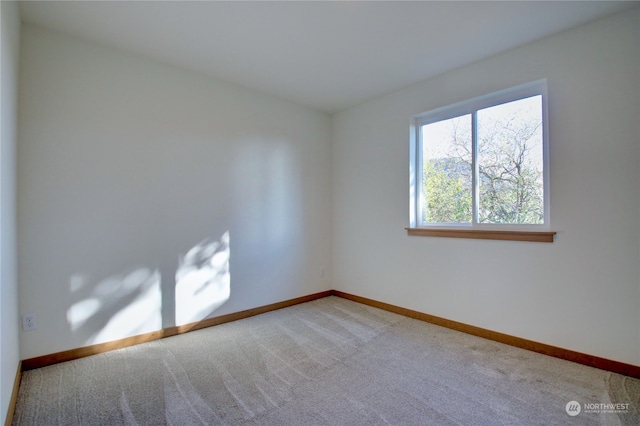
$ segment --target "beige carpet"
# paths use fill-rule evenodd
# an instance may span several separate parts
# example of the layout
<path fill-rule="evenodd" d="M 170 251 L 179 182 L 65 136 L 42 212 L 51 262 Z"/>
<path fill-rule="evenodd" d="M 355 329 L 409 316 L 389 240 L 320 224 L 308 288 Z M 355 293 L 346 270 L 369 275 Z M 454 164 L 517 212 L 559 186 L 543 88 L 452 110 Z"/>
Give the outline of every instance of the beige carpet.
<path fill-rule="evenodd" d="M 31 371 L 24 373 L 13 425 L 374 425 L 640 425 L 640 381 L 460 333 L 335 297 L 329 297 L 266 314 L 154 342 Z M 589 404 L 628 403 L 628 409 L 615 413 Z M 569 401 L 579 401 L 583 411 L 573 418 L 564 410 Z"/>

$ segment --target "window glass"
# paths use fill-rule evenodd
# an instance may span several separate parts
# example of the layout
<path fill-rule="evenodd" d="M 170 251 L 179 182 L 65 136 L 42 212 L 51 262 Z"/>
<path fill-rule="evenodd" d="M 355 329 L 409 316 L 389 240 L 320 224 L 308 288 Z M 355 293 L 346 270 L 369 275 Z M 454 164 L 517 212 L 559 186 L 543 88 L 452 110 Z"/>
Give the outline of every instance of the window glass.
<path fill-rule="evenodd" d="M 548 153 L 546 135 L 546 80 L 539 81 L 487 95 L 434 110 L 414 117 L 415 134 L 412 140 L 411 175 L 410 182 L 411 188 L 412 226 L 448 226 L 506 228 L 549 227 Z"/>
<path fill-rule="evenodd" d="M 422 126 L 423 154 L 423 193 L 424 199 L 423 222 L 440 223 L 470 223 L 472 219 L 472 140 L 471 136 L 472 124 L 471 115 L 466 115 Z"/>
<path fill-rule="evenodd" d="M 527 98 L 480 110 L 477 113 L 478 173 L 479 194 L 478 223 L 525 224 L 542 224 L 544 220 L 542 121 L 542 112 L 541 95 Z"/>

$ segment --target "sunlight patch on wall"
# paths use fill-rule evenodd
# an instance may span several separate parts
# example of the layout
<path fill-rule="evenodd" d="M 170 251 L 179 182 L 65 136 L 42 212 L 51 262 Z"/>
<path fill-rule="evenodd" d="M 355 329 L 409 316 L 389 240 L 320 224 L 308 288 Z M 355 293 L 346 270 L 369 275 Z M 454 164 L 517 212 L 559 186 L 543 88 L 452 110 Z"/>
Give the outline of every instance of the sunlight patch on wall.
<path fill-rule="evenodd" d="M 230 236 L 227 230 L 218 241 L 204 241 L 192 247 L 181 260 L 176 273 L 175 302 L 176 322 L 177 326 L 199 321 L 205 318 L 227 301 L 230 296 L 230 270 L 229 266 L 230 254 Z"/>
<path fill-rule="evenodd" d="M 75 331 L 87 322 L 87 320 L 94 316 L 100 309 L 102 305 L 101 301 L 97 298 L 91 298 L 85 299 L 78 302 L 71 306 L 67 312 L 67 319 L 71 327 L 71 331 Z"/>
<path fill-rule="evenodd" d="M 89 293 L 87 297 L 72 304 L 67 312 L 67 319 L 72 331 L 90 335 L 85 344 L 92 344 L 101 343 L 158 330 L 162 328 L 161 309 L 161 279 L 159 271 L 146 268 L 139 268 L 127 274 L 112 276 L 101 281 L 91 289 L 88 284 L 86 278 L 81 275 L 72 276 L 70 282 L 70 289 L 72 293 L 85 291 Z"/>

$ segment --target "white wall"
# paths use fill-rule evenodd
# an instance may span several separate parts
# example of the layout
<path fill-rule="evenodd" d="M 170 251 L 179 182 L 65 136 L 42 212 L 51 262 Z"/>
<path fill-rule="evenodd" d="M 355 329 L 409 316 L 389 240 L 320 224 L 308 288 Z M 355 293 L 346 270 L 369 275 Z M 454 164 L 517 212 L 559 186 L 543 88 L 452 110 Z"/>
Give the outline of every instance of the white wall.
<path fill-rule="evenodd" d="M 334 287 L 340 290 L 503 333 L 640 366 L 640 201 L 638 187 L 640 179 L 640 55 L 639 9 L 584 26 L 447 73 L 333 116 L 333 187 L 334 191 L 333 242 Z M 551 200 L 551 227 L 558 233 L 553 244 L 417 237 L 406 236 L 409 215 L 408 164 L 409 118 L 421 112 L 541 78 L 548 78 L 549 99 Z"/>
<path fill-rule="evenodd" d="M 330 289 L 331 151 L 331 123 L 329 115 L 204 76 L 27 25 L 23 28 L 20 86 L 18 169 L 18 248 L 21 312 L 36 312 L 39 329 L 21 334 L 21 357 L 28 358 L 175 325 L 175 274 L 181 258 L 204 238 L 216 241 L 229 231 L 231 298 L 220 307 L 212 306 L 206 314 L 216 316 Z M 133 303 L 138 314 L 128 318 L 121 317 Z M 325 267 L 328 275 L 321 279 L 320 268 Z"/>
<path fill-rule="evenodd" d="M 0 329 L 0 420 L 6 417 L 19 362 L 18 297 L 16 257 L 16 176 L 17 104 L 18 72 L 20 36 L 20 21 L 17 3 L 6 1 L 0 2 L 1 30 L 1 62 L 0 155 Z"/>

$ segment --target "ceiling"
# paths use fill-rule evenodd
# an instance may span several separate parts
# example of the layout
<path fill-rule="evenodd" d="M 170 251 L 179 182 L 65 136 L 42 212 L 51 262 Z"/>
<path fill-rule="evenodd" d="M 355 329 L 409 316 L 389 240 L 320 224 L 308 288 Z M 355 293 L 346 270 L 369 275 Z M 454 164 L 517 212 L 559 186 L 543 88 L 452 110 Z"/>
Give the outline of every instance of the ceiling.
<path fill-rule="evenodd" d="M 622 10 L 638 6 L 639 2 L 591 1 L 429 2 L 371 1 L 259 2 L 170 1 L 160 2 L 120 1 L 102 2 L 22 1 L 20 5 L 22 21 L 140 54 L 265 92 L 330 113 L 350 107 L 371 98 L 397 90 L 430 77 L 515 47 Z"/>

